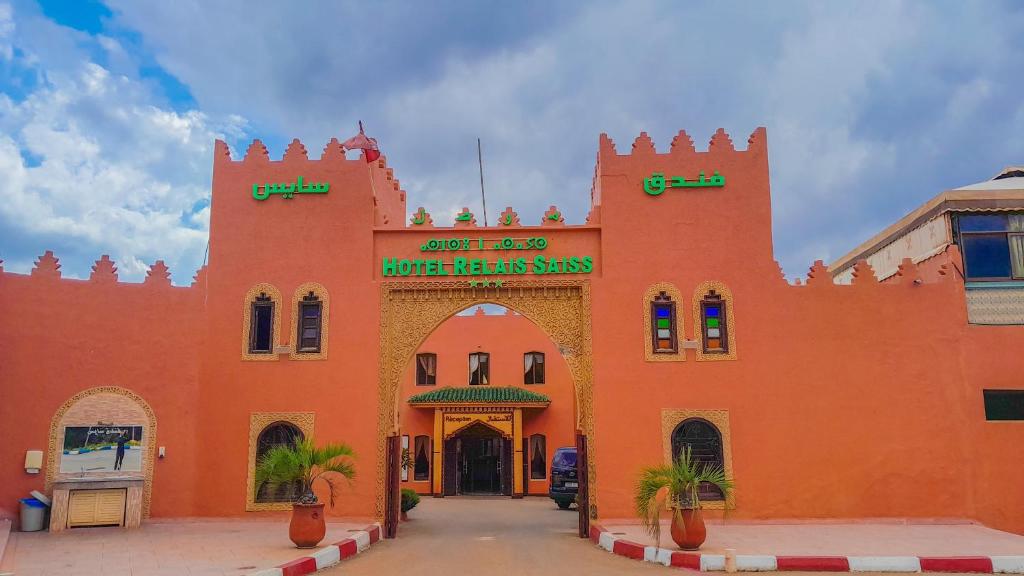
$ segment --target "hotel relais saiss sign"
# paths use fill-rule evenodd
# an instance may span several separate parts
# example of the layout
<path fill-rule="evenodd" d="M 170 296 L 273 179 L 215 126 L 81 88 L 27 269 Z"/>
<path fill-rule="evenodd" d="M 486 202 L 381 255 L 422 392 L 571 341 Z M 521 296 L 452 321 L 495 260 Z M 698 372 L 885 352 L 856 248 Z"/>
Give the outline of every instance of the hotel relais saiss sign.
<path fill-rule="evenodd" d="M 387 257 L 382 258 L 382 276 L 416 277 L 463 276 L 577 274 L 586 274 L 593 271 L 593 257 L 588 255 L 555 257 L 538 254 L 527 257 L 513 255 L 518 251 L 542 251 L 548 247 L 547 237 L 531 237 L 507 237 L 499 239 L 471 238 L 432 238 L 419 247 L 424 258 L 406 259 Z M 450 260 L 445 257 L 445 252 L 476 252 L 483 253 L 481 257 L 465 256 L 454 256 Z M 495 286 L 501 286 L 501 280 L 495 280 Z M 501 256 L 494 253 L 506 254 Z"/>

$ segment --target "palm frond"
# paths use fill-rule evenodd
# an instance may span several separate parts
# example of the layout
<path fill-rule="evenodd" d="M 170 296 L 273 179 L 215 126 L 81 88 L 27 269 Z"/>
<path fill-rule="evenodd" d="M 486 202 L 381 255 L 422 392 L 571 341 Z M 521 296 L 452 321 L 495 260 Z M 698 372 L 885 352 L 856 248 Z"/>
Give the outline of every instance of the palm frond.
<path fill-rule="evenodd" d="M 285 484 L 300 483 L 302 491 L 301 497 L 312 493 L 313 482 L 322 478 L 330 489 L 331 506 L 333 507 L 338 487 L 331 476 L 341 476 L 351 481 L 356 473 L 354 464 L 355 452 L 349 445 L 341 443 L 330 443 L 318 448 L 312 439 L 299 440 L 293 445 L 281 445 L 272 447 L 257 463 L 256 472 L 257 486 L 267 485 L 273 489 Z"/>

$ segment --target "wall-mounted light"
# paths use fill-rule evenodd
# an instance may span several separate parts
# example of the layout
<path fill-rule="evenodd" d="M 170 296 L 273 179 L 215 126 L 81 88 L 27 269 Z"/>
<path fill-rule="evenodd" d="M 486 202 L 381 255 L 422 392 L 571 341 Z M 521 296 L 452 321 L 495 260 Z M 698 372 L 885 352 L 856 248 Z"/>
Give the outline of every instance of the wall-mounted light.
<path fill-rule="evenodd" d="M 27 473 L 32 474 L 38 474 L 42 466 L 42 462 L 43 450 L 28 450 L 26 453 L 24 466 Z"/>
<path fill-rule="evenodd" d="M 163 459 L 166 455 L 166 451 L 165 446 L 161 446 L 159 447 L 158 448 L 158 458 Z"/>

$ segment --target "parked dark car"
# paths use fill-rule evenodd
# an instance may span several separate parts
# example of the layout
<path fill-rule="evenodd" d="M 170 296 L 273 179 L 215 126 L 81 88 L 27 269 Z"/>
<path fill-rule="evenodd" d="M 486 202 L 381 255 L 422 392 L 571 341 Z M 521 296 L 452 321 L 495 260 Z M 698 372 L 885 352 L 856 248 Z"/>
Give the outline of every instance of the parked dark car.
<path fill-rule="evenodd" d="M 577 461 L 576 447 L 561 447 L 556 450 L 553 456 L 550 476 L 551 480 L 549 494 L 561 509 L 568 509 L 576 500 L 578 490 Z"/>

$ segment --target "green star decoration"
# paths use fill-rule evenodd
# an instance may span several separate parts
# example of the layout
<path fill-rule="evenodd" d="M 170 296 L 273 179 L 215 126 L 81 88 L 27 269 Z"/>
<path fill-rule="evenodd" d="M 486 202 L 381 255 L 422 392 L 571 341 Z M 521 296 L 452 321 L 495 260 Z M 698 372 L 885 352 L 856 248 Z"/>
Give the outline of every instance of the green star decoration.
<path fill-rule="evenodd" d="M 499 278 L 500 279 L 496 279 L 494 282 L 495 287 L 502 287 L 503 280 Z"/>
<path fill-rule="evenodd" d="M 478 282 L 474 280 L 470 280 L 469 282 L 469 286 L 472 287 L 476 287 L 478 283 Z"/>

